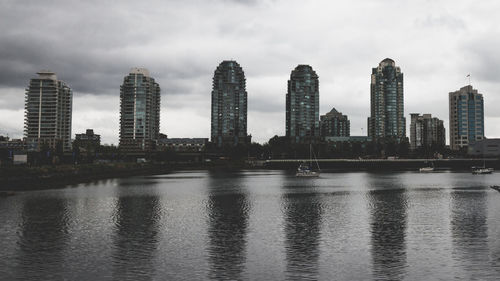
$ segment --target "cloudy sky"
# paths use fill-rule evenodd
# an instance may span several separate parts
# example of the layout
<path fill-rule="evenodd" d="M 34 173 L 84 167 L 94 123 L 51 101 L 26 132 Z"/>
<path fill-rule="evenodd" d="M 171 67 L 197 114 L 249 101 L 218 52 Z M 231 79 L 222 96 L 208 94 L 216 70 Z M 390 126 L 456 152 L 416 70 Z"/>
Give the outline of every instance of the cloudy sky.
<path fill-rule="evenodd" d="M 448 92 L 457 90 L 468 83 L 466 75 L 471 74 L 473 86 L 483 93 L 485 101 L 485 132 L 487 137 L 500 137 L 500 44 L 500 1 L 491 0 L 473 1 L 447 0 L 354 0 L 346 1 L 246 0 L 90 1 L 47 0 L 43 1 L 2 0 L 0 7 L 0 135 L 23 137 L 24 93 L 29 81 L 41 69 L 51 69 L 73 89 L 73 135 L 91 127 L 101 135 L 104 143 L 117 143 L 119 123 L 119 87 L 131 67 L 147 67 L 162 89 L 161 132 L 171 137 L 210 137 L 210 96 L 213 71 L 222 60 L 233 59 L 239 62 L 246 74 L 249 106 L 248 117 L 248 131 L 255 141 L 263 143 L 274 135 L 285 135 L 285 88 L 291 71 L 299 64 L 310 64 L 320 77 L 320 114 L 324 114 L 334 107 L 351 118 L 351 135 L 366 134 L 366 119 L 369 115 L 371 68 L 387 57 L 394 59 L 404 72 L 405 114 L 409 127 L 409 112 L 429 113 L 444 120 L 448 132 Z"/>

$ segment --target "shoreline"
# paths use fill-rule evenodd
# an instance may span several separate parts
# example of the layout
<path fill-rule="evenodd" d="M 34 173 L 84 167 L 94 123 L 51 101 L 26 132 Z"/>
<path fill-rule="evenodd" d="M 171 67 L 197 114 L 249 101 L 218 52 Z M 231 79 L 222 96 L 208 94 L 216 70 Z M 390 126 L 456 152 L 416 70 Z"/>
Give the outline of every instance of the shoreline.
<path fill-rule="evenodd" d="M 30 191 L 63 188 L 67 186 L 114 178 L 124 178 L 136 176 L 145 176 L 165 174 L 178 171 L 202 170 L 213 171 L 266 170 L 285 170 L 294 171 L 301 160 L 280 161 L 265 162 L 265 165 L 256 165 L 252 162 L 233 162 L 227 161 L 215 163 L 169 163 L 165 164 L 155 163 L 115 163 L 45 166 L 38 167 L 12 166 L 0 168 L 0 198 L 13 195 L 9 192 Z M 324 172 L 389 172 L 416 171 L 428 160 L 402 159 L 397 161 L 390 160 L 384 161 L 352 161 L 348 162 L 337 160 L 329 162 L 321 161 L 321 167 Z M 461 172 L 470 171 L 471 166 L 483 164 L 482 160 L 472 159 L 458 159 L 454 161 L 435 161 L 436 172 L 456 171 Z M 487 160 L 488 167 L 500 168 L 500 161 L 496 159 Z"/>
<path fill-rule="evenodd" d="M 29 191 L 62 188 L 67 186 L 101 180 L 116 178 L 124 178 L 138 176 L 144 176 L 166 174 L 174 171 L 187 170 L 222 170 L 226 171 L 246 169 L 255 169 L 255 167 L 247 166 L 239 162 L 228 165 L 225 163 L 221 165 L 208 165 L 191 163 L 161 164 L 143 163 L 139 164 L 133 163 L 82 164 L 78 165 L 43 166 L 39 167 L 13 166 L 0 168 L 0 197 L 7 192 Z"/>

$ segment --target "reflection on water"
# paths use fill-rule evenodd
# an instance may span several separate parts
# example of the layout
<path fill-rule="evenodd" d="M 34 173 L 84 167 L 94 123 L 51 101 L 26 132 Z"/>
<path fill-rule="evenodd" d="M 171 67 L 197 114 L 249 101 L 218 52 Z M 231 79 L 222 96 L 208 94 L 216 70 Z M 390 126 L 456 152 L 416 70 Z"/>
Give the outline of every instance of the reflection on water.
<path fill-rule="evenodd" d="M 155 273 L 156 266 L 153 261 L 155 256 L 158 242 L 159 223 L 161 211 L 161 208 L 158 197 L 153 195 L 139 196 L 119 195 L 117 202 L 115 218 L 115 224 L 116 228 L 113 240 L 112 262 L 113 268 L 113 280 L 152 280 Z"/>
<path fill-rule="evenodd" d="M 406 265 L 406 248 L 405 239 L 407 223 L 407 198 L 404 190 L 374 190 L 369 192 L 369 201 L 371 212 L 371 237 L 372 248 L 371 248 L 373 263 L 373 274 L 375 280 L 400 280 L 404 278 Z"/>
<path fill-rule="evenodd" d="M 298 280 L 318 280 L 319 243 L 321 232 L 321 210 L 320 195 L 313 193 L 286 193 L 283 199 L 285 222 L 285 234 L 286 238 L 285 243 L 287 265 L 286 270 L 287 279 Z"/>
<path fill-rule="evenodd" d="M 299 179 L 280 171 L 267 172 L 213 173 L 202 170 L 154 177 L 138 177 L 78 186 L 64 189 L 27 192 L 0 199 L 0 280 L 285 280 L 498 280 L 500 272 L 500 194 L 486 186 L 500 182 L 500 173 L 475 178 L 468 173 L 438 173 L 426 175 L 414 173 L 322 173 L 322 177 L 310 180 Z"/>
<path fill-rule="evenodd" d="M 487 242 L 488 234 L 488 228 L 486 215 L 487 213 L 486 205 L 487 201 L 486 193 L 482 191 L 470 190 L 457 190 L 452 193 L 451 229 L 454 246 L 453 257 L 458 261 L 466 261 L 465 263 L 461 263 L 464 273 L 470 276 L 470 280 L 477 280 L 485 277 L 479 268 L 484 265 L 490 263 L 489 250 Z"/>
<path fill-rule="evenodd" d="M 207 209 L 208 215 L 208 233 L 209 243 L 208 247 L 210 267 L 209 278 L 215 280 L 241 280 L 245 266 L 246 256 L 246 240 L 248 224 L 249 209 L 250 207 L 246 197 L 245 190 L 240 188 L 241 176 L 233 174 L 228 174 L 224 176 L 219 174 L 213 174 L 209 180 Z"/>
<path fill-rule="evenodd" d="M 64 268 L 64 264 L 67 247 L 67 243 L 69 239 L 68 228 L 68 213 L 65 200 L 58 198 L 46 198 L 42 200 L 35 198 L 24 201 L 22 208 L 22 225 L 20 226 L 18 255 L 17 271 L 22 280 L 56 280 L 63 279 L 63 274 L 60 269 Z"/>

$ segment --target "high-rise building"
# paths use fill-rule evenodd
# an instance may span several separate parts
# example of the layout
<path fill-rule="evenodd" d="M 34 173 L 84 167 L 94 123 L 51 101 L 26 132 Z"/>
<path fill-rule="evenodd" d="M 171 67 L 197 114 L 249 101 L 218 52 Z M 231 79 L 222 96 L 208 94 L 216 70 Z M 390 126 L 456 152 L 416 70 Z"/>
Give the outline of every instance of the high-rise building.
<path fill-rule="evenodd" d="M 247 102 L 246 79 L 242 68 L 237 62 L 232 60 L 221 62 L 214 72 L 213 83 L 213 87 L 211 95 L 211 141 L 219 147 L 227 145 L 232 146 L 240 144 L 245 144 L 250 142 L 250 136 L 247 135 Z"/>
<path fill-rule="evenodd" d="M 332 110 L 324 115 L 320 116 L 320 135 L 323 137 L 346 137 L 350 136 L 350 122 L 347 116 L 339 112 L 333 107 Z"/>
<path fill-rule="evenodd" d="M 425 114 L 421 115 L 417 113 L 410 114 L 411 118 L 410 129 L 410 149 L 414 150 L 421 148 L 428 148 L 432 147 L 437 148 L 444 148 L 445 144 L 445 130 L 444 126 L 443 121 L 435 117 L 433 118 L 431 114 Z"/>
<path fill-rule="evenodd" d="M 45 148 L 66 152 L 71 150 L 72 101 L 72 90 L 63 81 L 57 80 L 56 73 L 46 70 L 37 73 L 38 77 L 30 80 L 29 86 L 26 90 L 25 105 L 25 135 L 29 149 L 38 150 Z"/>
<path fill-rule="evenodd" d="M 160 119 L 160 87 L 150 75 L 148 70 L 143 68 L 132 68 L 127 76 L 124 77 L 124 81 L 120 88 L 120 134 L 119 145 L 121 150 L 128 152 L 146 152 L 154 149 L 156 141 L 159 137 Z"/>
<path fill-rule="evenodd" d="M 288 80 L 288 89 L 286 97 L 286 136 L 294 143 L 304 143 L 314 141 L 320 136 L 319 115 L 319 81 L 318 76 L 311 66 L 307 65 L 298 65 L 291 73 L 290 80 Z"/>
<path fill-rule="evenodd" d="M 450 146 L 452 150 L 458 150 L 463 147 L 467 147 L 468 145 L 480 140 L 484 139 L 484 108 L 483 95 L 479 93 L 477 89 L 473 89 L 472 85 L 468 85 L 457 91 L 449 93 L 450 139 Z"/>
<path fill-rule="evenodd" d="M 368 136 L 374 139 L 387 138 L 394 138 L 398 140 L 406 137 L 405 127 L 406 125 L 406 120 L 404 116 L 403 85 L 403 74 L 399 68 L 392 59 L 387 58 L 380 62 L 378 67 L 372 69 L 371 82 L 371 115 L 368 119 Z"/>

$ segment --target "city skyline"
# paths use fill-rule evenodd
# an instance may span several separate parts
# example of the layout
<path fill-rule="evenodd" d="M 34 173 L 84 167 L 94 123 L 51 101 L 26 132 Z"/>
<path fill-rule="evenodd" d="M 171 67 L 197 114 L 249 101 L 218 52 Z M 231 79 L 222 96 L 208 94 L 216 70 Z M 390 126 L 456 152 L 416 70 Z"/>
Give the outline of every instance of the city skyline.
<path fill-rule="evenodd" d="M 326 113 L 334 106 L 350 117 L 352 135 L 367 135 L 366 119 L 369 115 L 369 75 L 373 66 L 385 57 L 393 58 L 405 73 L 405 118 L 409 119 L 409 112 L 428 112 L 444 121 L 448 129 L 448 93 L 468 84 L 467 73 L 472 75 L 471 84 L 485 95 L 485 136 L 500 137 L 500 118 L 494 109 L 500 98 L 499 55 L 497 51 L 499 44 L 495 15 L 488 13 L 499 9 L 500 3 L 484 2 L 480 6 L 465 2 L 449 1 L 397 4 L 378 1 L 367 4 L 361 1 L 354 1 L 348 5 L 326 2 L 307 3 L 290 1 L 213 1 L 208 4 L 198 1 L 173 1 L 155 3 L 155 13 L 149 13 L 132 3 L 108 4 L 53 2 L 46 4 L 33 2 L 29 6 L 6 0 L 0 12 L 2 23 L 0 61 L 7 71 L 0 79 L 0 134 L 16 138 L 22 137 L 25 83 L 40 69 L 51 69 L 73 89 L 73 133 L 92 128 L 102 136 L 102 142 L 118 144 L 119 102 L 119 86 L 124 73 L 132 66 L 145 66 L 162 86 L 161 132 L 173 137 L 208 137 L 210 133 L 210 95 L 213 66 L 226 59 L 234 59 L 243 66 L 247 80 L 248 104 L 248 131 L 254 141 L 263 143 L 273 136 L 285 134 L 285 92 L 289 71 L 299 64 L 310 64 L 321 77 L 320 116 Z M 139 23 L 126 22 L 131 15 L 143 20 Z M 71 10 L 79 11 L 72 18 L 65 17 Z M 285 19 L 299 17 L 303 20 L 294 23 Z M 37 12 L 37 20 L 25 15 Z M 392 14 L 391 19 L 383 17 L 387 10 Z M 142 30 L 150 30 L 149 37 Z M 331 17 L 333 11 L 340 16 Z M 39 22 L 46 23 L 42 29 Z"/>

